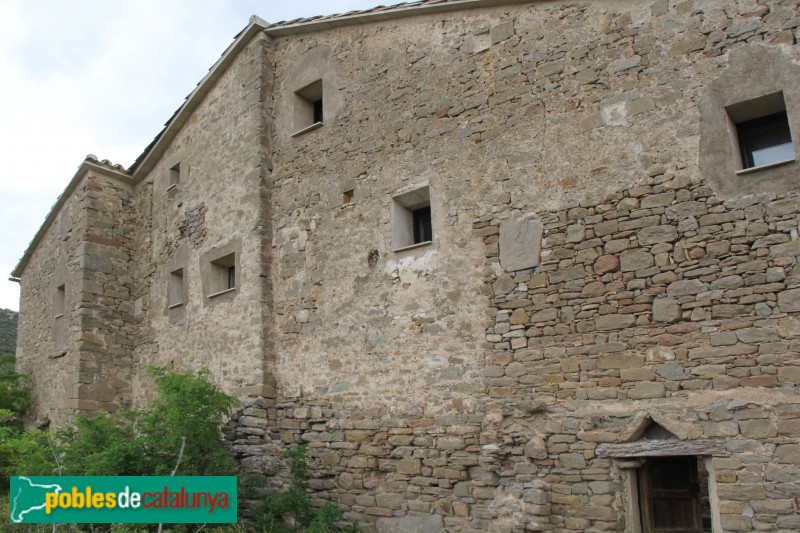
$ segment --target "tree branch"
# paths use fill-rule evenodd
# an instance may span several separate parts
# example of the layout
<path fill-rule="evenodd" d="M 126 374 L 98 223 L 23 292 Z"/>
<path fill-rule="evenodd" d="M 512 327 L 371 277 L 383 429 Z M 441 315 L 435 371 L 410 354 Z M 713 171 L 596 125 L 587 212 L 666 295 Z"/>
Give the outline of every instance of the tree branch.
<path fill-rule="evenodd" d="M 185 437 L 181 437 L 181 446 L 176 462 L 175 466 L 170 475 L 171 476 L 175 476 L 183 457 L 185 447 L 186 439 Z M 162 533 L 163 524 L 159 522 L 158 529 L 158 533 Z"/>

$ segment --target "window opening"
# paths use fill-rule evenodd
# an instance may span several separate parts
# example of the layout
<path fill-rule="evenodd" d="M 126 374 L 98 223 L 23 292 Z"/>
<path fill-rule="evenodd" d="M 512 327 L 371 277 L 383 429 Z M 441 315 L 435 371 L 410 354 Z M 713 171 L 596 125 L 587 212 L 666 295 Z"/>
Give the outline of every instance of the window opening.
<path fill-rule="evenodd" d="M 295 92 L 294 103 L 294 136 L 310 131 L 322 125 L 324 113 L 323 94 L 323 83 L 321 79 L 306 86 Z"/>
<path fill-rule="evenodd" d="M 227 270 L 227 289 L 231 289 L 235 288 L 235 266 L 230 266 Z"/>
<path fill-rule="evenodd" d="M 725 109 L 732 124 L 732 134 L 738 158 L 738 169 L 748 170 L 794 160 L 795 154 L 783 93 L 778 92 L 729 106 Z"/>
<path fill-rule="evenodd" d="M 181 172 L 180 163 L 177 163 L 169 169 L 169 187 L 177 186 L 180 182 L 180 178 Z"/>
<path fill-rule="evenodd" d="M 175 307 L 184 304 L 184 278 L 183 269 L 178 269 L 170 273 L 168 293 L 168 307 Z"/>
<path fill-rule="evenodd" d="M 430 241 L 432 240 L 431 211 L 430 205 L 417 209 L 412 212 L 414 229 L 414 244 L 417 244 Z"/>
<path fill-rule="evenodd" d="M 737 124 L 737 132 L 740 146 L 743 168 L 750 168 L 762 166 L 794 158 L 794 151 L 786 111 L 781 112 Z"/>
<path fill-rule="evenodd" d="M 398 250 L 427 243 L 433 241 L 432 211 L 430 197 L 430 188 L 425 186 L 396 196 L 392 200 L 393 249 Z"/>
<path fill-rule="evenodd" d="M 236 258 L 235 253 L 231 253 L 211 262 L 211 274 L 209 286 L 210 292 L 209 296 L 213 296 L 236 288 Z"/>
<path fill-rule="evenodd" d="M 54 317 L 57 318 L 63 317 L 65 313 L 66 302 L 65 293 L 65 285 L 63 284 L 56 288 L 54 299 Z"/>

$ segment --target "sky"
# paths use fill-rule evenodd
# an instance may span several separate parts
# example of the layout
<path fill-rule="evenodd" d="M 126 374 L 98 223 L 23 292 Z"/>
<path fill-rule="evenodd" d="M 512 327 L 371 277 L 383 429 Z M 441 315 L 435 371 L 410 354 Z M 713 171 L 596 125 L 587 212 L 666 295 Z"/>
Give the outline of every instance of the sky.
<path fill-rule="evenodd" d="M 19 310 L 19 285 L 7 279 L 58 197 L 88 153 L 128 167 L 156 135 L 253 14 L 271 22 L 364 9 L 380 4 L 380 0 L 296 0 L 289 2 L 242 0 L 0 0 L 0 308 Z"/>

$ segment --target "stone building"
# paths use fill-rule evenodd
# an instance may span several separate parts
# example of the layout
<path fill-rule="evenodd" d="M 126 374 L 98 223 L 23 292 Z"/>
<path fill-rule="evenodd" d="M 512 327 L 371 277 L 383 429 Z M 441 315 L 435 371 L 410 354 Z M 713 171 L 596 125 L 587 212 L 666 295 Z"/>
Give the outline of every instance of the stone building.
<path fill-rule="evenodd" d="M 255 16 L 130 169 L 87 157 L 12 274 L 22 282 L 18 367 L 34 377 L 37 420 L 61 426 L 75 413 L 118 409 L 147 399 L 146 365 L 209 368 L 222 387 L 243 400 L 227 431 L 244 470 L 275 474 L 277 451 L 290 443 L 309 442 L 318 501 L 337 501 L 347 516 L 377 531 L 800 531 L 800 279 L 798 225 L 800 218 L 800 7 L 795 0 L 571 1 L 433 0 L 271 25 Z"/>

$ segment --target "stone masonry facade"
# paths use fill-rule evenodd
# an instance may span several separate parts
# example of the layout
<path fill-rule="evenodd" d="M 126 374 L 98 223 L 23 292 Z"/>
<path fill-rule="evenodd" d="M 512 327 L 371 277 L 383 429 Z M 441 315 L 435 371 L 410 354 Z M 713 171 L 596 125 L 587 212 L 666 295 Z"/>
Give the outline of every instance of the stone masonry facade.
<path fill-rule="evenodd" d="M 142 156 L 128 170 L 90 155 L 81 166 L 14 272 L 22 286 L 17 366 L 33 378 L 35 405 L 30 424 L 62 426 L 74 415 L 135 405 L 150 398 L 147 365 L 210 370 L 220 386 L 242 400 L 224 431 L 244 475 L 261 476 L 274 491 L 287 483 L 280 451 L 293 444 L 309 444 L 315 503 L 334 502 L 369 531 L 621 532 L 682 531 L 800 531 L 800 133 L 800 8 L 794 0 L 556 1 L 426 1 L 344 15 L 272 24 L 254 17 Z M 747 166 L 743 124 L 784 115 L 791 158 Z M 427 208 L 431 235 L 416 227 Z"/>

